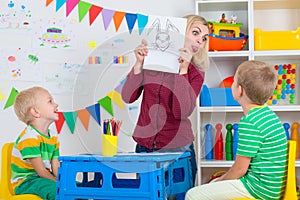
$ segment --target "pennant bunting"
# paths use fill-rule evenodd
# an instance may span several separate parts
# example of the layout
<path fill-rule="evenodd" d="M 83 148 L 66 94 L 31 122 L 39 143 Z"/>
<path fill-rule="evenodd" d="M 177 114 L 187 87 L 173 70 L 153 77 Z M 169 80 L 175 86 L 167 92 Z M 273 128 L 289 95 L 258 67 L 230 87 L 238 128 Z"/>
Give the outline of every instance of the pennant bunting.
<path fill-rule="evenodd" d="M 126 19 L 128 28 L 130 33 L 131 33 L 135 24 L 137 17 L 137 15 L 136 14 L 126 13 L 125 17 Z"/>
<path fill-rule="evenodd" d="M 78 113 L 76 111 L 74 112 L 63 112 L 63 115 L 68 126 L 72 134 L 74 133 L 76 121 Z"/>
<path fill-rule="evenodd" d="M 92 6 L 92 4 L 86 2 L 80 1 L 79 0 L 78 6 L 79 22 L 83 21 L 82 20 L 88 12 L 89 10 Z"/>
<path fill-rule="evenodd" d="M 94 21 L 98 16 L 100 12 L 101 12 L 103 8 L 98 6 L 92 5 L 89 11 L 89 19 L 90 27 Z"/>
<path fill-rule="evenodd" d="M 86 130 L 87 131 L 88 131 L 89 123 L 90 115 L 89 111 L 85 109 L 80 109 L 82 110 L 78 110 L 78 117 L 80 120 L 82 124 Z"/>
<path fill-rule="evenodd" d="M 113 17 L 114 22 L 116 30 L 117 32 L 123 20 L 126 13 L 124 12 L 116 11 Z"/>
<path fill-rule="evenodd" d="M 13 105 L 16 97 L 18 94 L 19 93 L 18 90 L 17 90 L 14 88 L 12 88 L 10 94 L 6 103 L 4 107 L 4 109 L 5 109 Z"/>
<path fill-rule="evenodd" d="M 115 90 L 111 92 L 107 95 L 107 96 L 111 98 L 111 100 L 115 103 L 116 103 L 123 111 L 125 107 L 120 93 Z"/>
<path fill-rule="evenodd" d="M 114 116 L 112 106 L 111 98 L 110 98 L 107 96 L 103 98 L 98 101 L 98 102 L 110 115 Z"/>
<path fill-rule="evenodd" d="M 66 16 L 67 16 L 71 13 L 74 8 L 79 2 L 81 0 L 67 0 L 66 5 Z"/>
<path fill-rule="evenodd" d="M 124 85 L 126 81 L 127 78 L 126 77 L 119 83 L 122 85 Z"/>
<path fill-rule="evenodd" d="M 56 127 L 58 134 L 60 133 L 65 120 L 65 119 L 62 112 L 58 112 L 59 119 L 56 121 L 55 122 Z"/>
<path fill-rule="evenodd" d="M 66 2 L 66 0 L 56 0 L 56 13 Z"/>
<path fill-rule="evenodd" d="M 148 22 L 148 16 L 140 14 L 127 13 L 125 12 L 108 9 L 86 2 L 79 0 L 56 0 L 56 11 L 58 11 L 66 2 L 66 16 L 68 17 L 75 7 L 77 4 L 78 8 L 79 21 L 80 23 L 89 11 L 89 21 L 90 27 L 102 11 L 102 17 L 105 30 L 109 27 L 110 24 L 112 19 L 113 19 L 116 31 L 116 33 L 121 25 L 121 24 L 124 20 L 124 16 L 126 18 L 127 26 L 131 34 L 137 20 L 139 33 L 141 35 Z M 46 7 L 54 1 L 52 0 L 46 0 Z"/>
<path fill-rule="evenodd" d="M 113 10 L 107 9 L 103 9 L 102 12 L 103 21 L 105 30 L 107 30 L 108 27 L 111 21 L 113 16 L 114 16 L 115 11 Z"/>
<path fill-rule="evenodd" d="M 88 107 L 86 107 L 86 108 L 90 114 L 96 121 L 101 127 L 100 111 L 100 105 L 97 103 Z"/>
<path fill-rule="evenodd" d="M 48 5 L 49 5 L 54 1 L 52 0 L 46 0 L 46 7 L 48 7 Z"/>
<path fill-rule="evenodd" d="M 119 84 L 114 90 L 120 93 L 121 93 L 122 89 L 124 84 Z"/>
<path fill-rule="evenodd" d="M 148 16 L 140 14 L 137 14 L 138 26 L 139 31 L 139 35 L 141 35 L 144 29 L 148 22 Z"/>

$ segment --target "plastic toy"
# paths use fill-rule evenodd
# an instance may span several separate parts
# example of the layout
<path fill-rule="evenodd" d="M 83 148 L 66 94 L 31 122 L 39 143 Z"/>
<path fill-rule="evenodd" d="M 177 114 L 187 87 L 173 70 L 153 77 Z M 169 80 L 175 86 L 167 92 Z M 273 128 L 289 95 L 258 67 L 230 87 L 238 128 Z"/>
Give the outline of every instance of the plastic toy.
<path fill-rule="evenodd" d="M 296 159 L 299 159 L 300 142 L 299 137 L 299 133 L 298 129 L 299 127 L 299 123 L 295 122 L 292 125 L 292 127 L 291 140 L 295 140 L 297 142 L 296 151 Z"/>
<path fill-rule="evenodd" d="M 211 124 L 207 124 L 205 127 L 206 132 L 205 139 L 205 159 L 210 160 L 214 159 L 213 158 L 213 142 L 212 131 L 211 133 L 212 126 Z"/>
<path fill-rule="evenodd" d="M 233 125 L 233 130 L 234 130 L 232 142 L 233 160 L 237 159 L 236 158 L 236 153 L 238 145 L 238 124 L 236 123 L 234 124 Z"/>
<path fill-rule="evenodd" d="M 231 160 L 233 159 L 232 152 L 232 124 L 227 124 L 226 127 L 227 132 L 226 137 L 225 148 L 226 156 L 226 160 Z"/>
<path fill-rule="evenodd" d="M 296 100 L 295 96 L 296 90 L 296 64 L 282 64 L 278 65 L 275 65 L 274 67 L 278 73 L 278 80 L 277 85 L 274 91 L 272 96 L 269 98 L 268 103 L 269 105 L 282 104 L 296 104 L 295 100 Z"/>
<path fill-rule="evenodd" d="M 225 78 L 219 85 L 220 88 L 225 88 L 223 87 L 227 88 L 231 88 L 231 86 L 234 80 L 234 76 L 230 76 L 230 77 Z"/>
<path fill-rule="evenodd" d="M 284 127 L 287 139 L 288 140 L 290 140 L 289 130 L 290 126 L 288 123 L 284 123 L 283 126 Z"/>
<path fill-rule="evenodd" d="M 225 14 L 224 12 L 222 15 L 222 16 L 221 20 L 218 22 L 222 23 L 226 23 Z"/>
<path fill-rule="evenodd" d="M 221 130 L 222 128 L 222 124 L 218 123 L 218 125 L 217 123 L 215 127 L 216 129 L 216 133 L 215 146 L 214 150 L 215 148 L 215 159 L 218 160 L 222 160 L 223 158 L 223 138 Z"/>
<path fill-rule="evenodd" d="M 225 174 L 227 171 L 223 170 L 218 170 L 220 171 L 215 172 L 211 177 L 207 183 L 209 183 L 219 177 Z"/>
<path fill-rule="evenodd" d="M 226 51 L 241 50 L 245 45 L 248 39 L 248 36 L 240 32 L 240 27 L 244 25 L 241 23 L 237 23 L 237 16 L 232 16 L 232 20 L 226 20 L 225 17 L 225 13 L 222 13 L 222 19 L 218 21 L 220 22 L 209 21 L 210 34 L 209 35 L 209 50 L 212 51 Z"/>

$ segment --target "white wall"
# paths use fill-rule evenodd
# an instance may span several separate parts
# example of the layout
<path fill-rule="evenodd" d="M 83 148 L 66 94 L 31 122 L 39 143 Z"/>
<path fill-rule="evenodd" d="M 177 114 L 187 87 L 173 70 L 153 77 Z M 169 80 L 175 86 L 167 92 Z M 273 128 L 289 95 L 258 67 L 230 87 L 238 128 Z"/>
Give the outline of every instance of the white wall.
<path fill-rule="evenodd" d="M 4 110 L 3 108 L 11 88 L 14 87 L 19 91 L 34 85 L 38 85 L 45 86 L 45 81 L 42 77 L 48 76 L 51 72 L 51 66 L 57 66 L 67 63 L 74 67 L 78 64 L 86 64 L 88 56 L 93 54 L 98 49 L 89 47 L 92 41 L 97 45 L 108 44 L 107 40 L 121 34 L 131 37 L 123 21 L 120 28 L 117 34 L 112 24 L 105 31 L 103 27 L 102 18 L 98 17 L 91 27 L 89 25 L 87 16 L 79 23 L 77 7 L 66 18 L 65 5 L 57 12 L 55 10 L 55 1 L 46 8 L 45 1 L 23 0 L 15 0 L 17 6 L 24 4 L 30 8 L 31 21 L 34 25 L 30 31 L 15 27 L 7 28 L 5 22 L 0 22 L 0 41 L 1 45 L 0 50 L 0 61 L 7 61 L 7 50 L 17 55 L 20 52 L 34 54 L 39 57 L 39 62 L 35 64 L 30 62 L 27 66 L 36 68 L 37 75 L 32 74 L 26 79 L 18 79 L 10 78 L 3 80 L 3 72 L 11 65 L 0 64 L 0 91 L 4 97 L 0 102 L 0 121 L 1 125 L 0 134 L 0 149 L 7 142 L 15 140 L 25 126 L 22 122 L 18 121 L 15 115 L 12 107 L 8 108 Z M 100 99 L 110 91 L 114 89 L 131 67 L 130 66 L 109 69 L 101 71 L 94 65 L 95 73 L 84 74 L 84 85 L 79 81 L 76 87 L 81 87 L 82 94 L 76 95 L 66 93 L 56 92 L 56 88 L 52 85 L 46 85 L 47 89 L 52 93 L 54 98 L 59 105 L 59 110 L 64 112 L 77 110 L 93 104 Z M 180 17 L 184 15 L 194 13 L 194 0 L 150 0 L 116 0 L 112 1 L 108 0 L 89 0 L 85 1 L 104 8 L 131 13 L 137 13 L 147 15 L 156 15 Z M 61 143 L 61 154 L 72 154 L 88 152 L 91 153 L 99 151 L 101 146 L 100 139 L 101 127 L 91 117 L 89 125 L 89 131 L 85 131 L 81 123 L 77 120 L 73 135 L 65 123 L 59 136 Z M 33 44 L 37 41 L 32 39 L 42 26 L 50 27 L 60 25 L 74 37 L 71 48 L 61 49 L 57 49 L 46 47 L 38 47 Z M 134 126 L 134 120 L 127 116 L 128 123 L 123 120 L 125 131 L 121 132 L 119 140 L 120 147 L 122 151 L 133 151 L 134 147 L 134 143 L 128 133 Z M 0 7 L 1 12 L 7 9 L 8 0 L 4 2 L 1 0 Z M 21 65 L 23 70 L 27 70 L 23 65 L 29 61 L 25 59 L 14 65 Z M 110 116 L 105 111 L 101 111 L 102 119 Z M 64 83 L 62 87 L 66 87 L 68 83 Z M 20 13 L 19 7 L 16 13 Z M 56 130 L 53 125 L 51 129 Z"/>

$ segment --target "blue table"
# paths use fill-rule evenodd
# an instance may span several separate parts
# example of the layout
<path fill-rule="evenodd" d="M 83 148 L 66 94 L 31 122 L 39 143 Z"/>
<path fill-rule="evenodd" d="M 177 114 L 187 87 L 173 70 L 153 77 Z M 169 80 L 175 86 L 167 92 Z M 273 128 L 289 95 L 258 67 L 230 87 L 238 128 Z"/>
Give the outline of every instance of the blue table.
<path fill-rule="evenodd" d="M 90 154 L 71 156 L 59 156 L 60 164 L 57 186 L 57 195 L 56 199 L 60 200 L 79 199 L 102 199 L 129 200 L 136 199 L 163 200 L 174 194 L 185 194 L 187 190 L 192 187 L 192 178 L 190 162 L 190 153 L 187 152 L 183 153 L 137 153 L 116 154 L 118 155 L 110 157 L 105 157 L 101 155 L 94 154 Z M 117 177 L 118 173 L 125 174 L 136 174 L 135 178 L 131 179 Z M 175 179 L 173 175 L 175 171 L 182 175 Z M 81 175 L 82 179 L 78 181 L 78 175 Z"/>

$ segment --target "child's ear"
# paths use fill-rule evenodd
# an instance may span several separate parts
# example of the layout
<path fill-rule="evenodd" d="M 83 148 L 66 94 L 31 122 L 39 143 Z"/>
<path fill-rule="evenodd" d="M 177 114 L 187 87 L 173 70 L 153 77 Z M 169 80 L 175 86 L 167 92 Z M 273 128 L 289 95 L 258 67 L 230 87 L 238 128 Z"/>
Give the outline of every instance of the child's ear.
<path fill-rule="evenodd" d="M 40 113 L 38 109 L 34 107 L 30 109 L 30 112 L 32 115 L 33 116 L 36 118 L 39 118 L 40 117 Z"/>
<path fill-rule="evenodd" d="M 238 87 L 239 96 L 242 96 L 244 91 L 242 86 L 240 84 Z"/>

